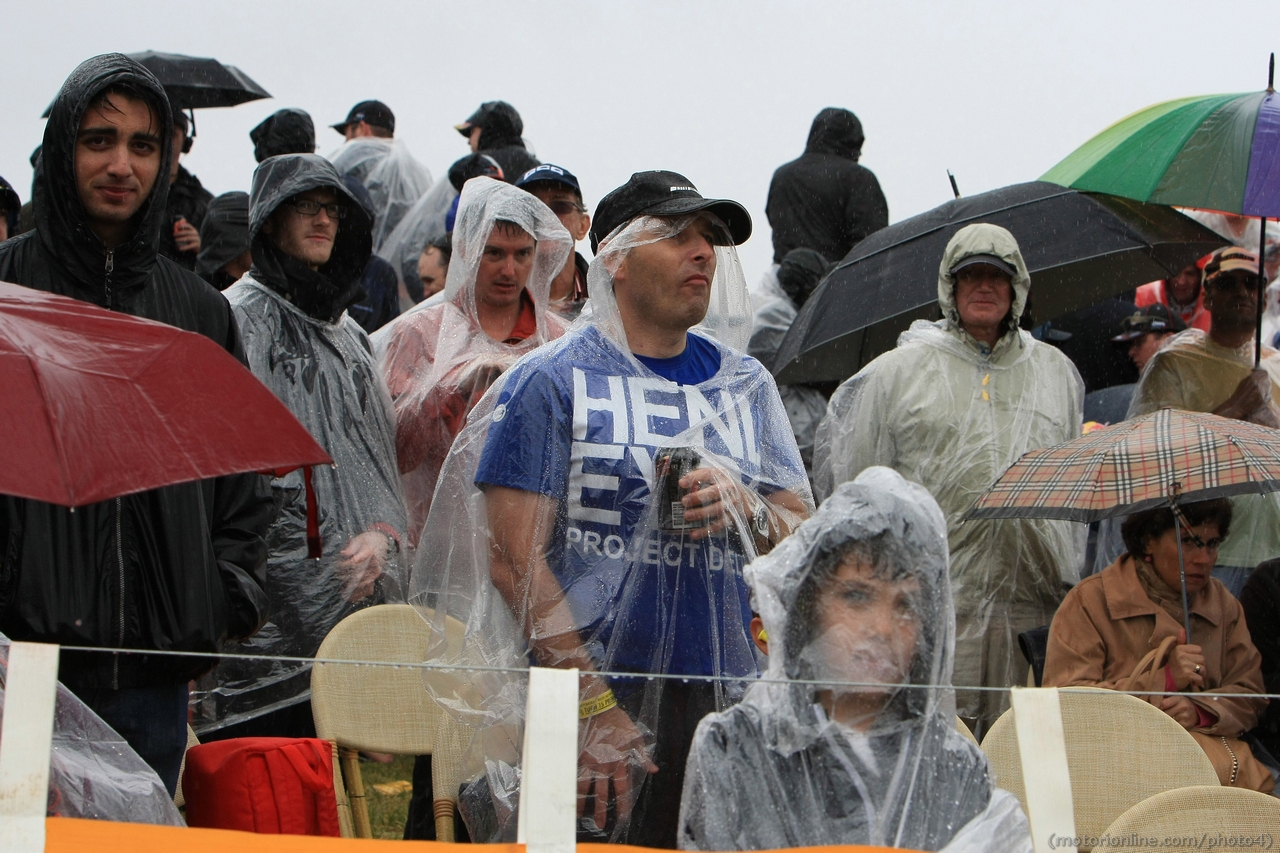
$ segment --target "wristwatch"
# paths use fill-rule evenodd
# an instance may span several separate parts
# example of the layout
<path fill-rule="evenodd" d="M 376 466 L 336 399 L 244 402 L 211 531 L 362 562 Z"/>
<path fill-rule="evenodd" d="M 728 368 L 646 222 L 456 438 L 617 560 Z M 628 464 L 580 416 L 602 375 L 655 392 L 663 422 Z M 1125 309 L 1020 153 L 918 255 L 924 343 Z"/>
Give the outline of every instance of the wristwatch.
<path fill-rule="evenodd" d="M 752 517 L 752 529 L 755 534 L 767 540 L 769 537 L 769 525 L 768 512 L 765 506 L 765 502 L 762 500 L 757 504 Z"/>

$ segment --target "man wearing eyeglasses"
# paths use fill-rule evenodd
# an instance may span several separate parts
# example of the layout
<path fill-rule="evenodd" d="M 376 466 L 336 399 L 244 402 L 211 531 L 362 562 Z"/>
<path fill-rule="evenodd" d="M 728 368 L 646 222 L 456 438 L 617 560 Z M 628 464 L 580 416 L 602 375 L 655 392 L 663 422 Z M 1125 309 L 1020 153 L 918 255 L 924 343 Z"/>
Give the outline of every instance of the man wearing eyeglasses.
<path fill-rule="evenodd" d="M 1167 407 L 1214 414 L 1275 428 L 1280 426 L 1280 353 L 1264 344 L 1260 366 L 1254 366 L 1259 279 L 1257 255 L 1233 246 L 1217 250 L 1204 267 L 1204 303 L 1211 317 L 1209 332 L 1190 328 L 1169 339 L 1150 360 L 1135 391 L 1128 415 L 1131 419 Z M 1238 596 L 1250 569 L 1265 560 L 1280 555 L 1280 502 L 1275 495 L 1236 497 L 1231 537 L 1222 548 L 1213 574 Z"/>
<path fill-rule="evenodd" d="M 272 605 L 271 620 L 255 638 L 234 650 L 245 654 L 311 657 L 332 626 L 359 607 L 403 598 L 400 544 L 407 530 L 399 489 L 389 402 L 374 362 L 368 337 L 346 310 L 362 297 L 361 275 L 371 254 L 372 215 L 351 194 L 330 162 L 315 154 L 287 154 L 266 159 L 254 174 L 250 202 L 251 270 L 225 293 L 241 326 L 250 370 L 277 395 L 333 458 L 337 466 L 319 466 L 305 475 L 299 470 L 271 481 L 279 515 L 268 533 L 268 592 Z M 309 666 L 294 664 L 226 661 L 215 674 L 219 684 L 200 705 L 205 716 L 195 727 L 207 736 L 313 736 L 309 700 Z"/>
<path fill-rule="evenodd" d="M 589 232 L 591 219 L 584 204 L 578 179 L 564 168 L 550 164 L 544 164 L 526 172 L 516 182 L 516 186 L 532 194 L 549 207 L 573 237 L 575 244 L 585 238 Z M 551 285 L 549 309 L 568 321 L 575 320 L 581 312 L 587 298 L 587 277 L 588 263 L 581 254 L 575 251 Z"/>

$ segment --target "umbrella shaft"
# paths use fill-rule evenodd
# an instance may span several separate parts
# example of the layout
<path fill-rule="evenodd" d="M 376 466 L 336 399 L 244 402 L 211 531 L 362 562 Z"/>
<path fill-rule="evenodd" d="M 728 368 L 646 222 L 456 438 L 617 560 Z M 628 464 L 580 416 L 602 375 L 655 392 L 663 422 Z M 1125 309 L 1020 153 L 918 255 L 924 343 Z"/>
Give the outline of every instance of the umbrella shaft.
<path fill-rule="evenodd" d="M 1181 523 L 1175 512 L 1175 539 L 1177 544 L 1179 564 L 1180 583 L 1183 609 L 1185 636 L 1185 642 L 1190 644 L 1192 640 L 1191 626 L 1189 615 L 1189 605 L 1186 581 L 1184 558 L 1182 544 Z"/>

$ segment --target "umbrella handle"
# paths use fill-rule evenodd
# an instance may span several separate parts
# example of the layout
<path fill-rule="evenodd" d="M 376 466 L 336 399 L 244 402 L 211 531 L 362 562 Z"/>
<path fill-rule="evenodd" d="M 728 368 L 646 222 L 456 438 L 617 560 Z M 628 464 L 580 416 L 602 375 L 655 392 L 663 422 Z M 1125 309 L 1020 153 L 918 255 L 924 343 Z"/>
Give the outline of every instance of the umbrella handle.
<path fill-rule="evenodd" d="M 1181 528 L 1182 524 L 1181 513 L 1175 506 L 1174 512 L 1175 522 L 1175 539 L 1177 544 L 1179 564 L 1179 570 L 1184 622 L 1185 635 L 1187 644 L 1192 643 L 1192 635 L 1189 614 L 1189 605 L 1185 574 L 1183 551 L 1181 543 Z"/>

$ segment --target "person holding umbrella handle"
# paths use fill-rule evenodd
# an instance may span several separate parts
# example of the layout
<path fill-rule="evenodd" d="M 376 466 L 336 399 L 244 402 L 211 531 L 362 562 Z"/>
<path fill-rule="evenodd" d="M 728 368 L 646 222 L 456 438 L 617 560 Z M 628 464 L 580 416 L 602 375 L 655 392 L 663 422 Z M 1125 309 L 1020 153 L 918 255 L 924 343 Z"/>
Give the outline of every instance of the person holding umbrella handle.
<path fill-rule="evenodd" d="M 1221 783 L 1271 793 L 1275 779 L 1241 736 L 1254 727 L 1265 704 L 1264 691 L 1260 654 L 1251 639 L 1240 604 L 1212 573 L 1220 547 L 1232 528 L 1233 509 L 1231 500 L 1220 498 L 1143 510 L 1128 516 L 1121 528 L 1127 552 L 1102 572 L 1085 579 L 1068 593 L 1050 625 L 1043 679 L 1045 687 L 1083 686 L 1133 692 L 1167 714 L 1199 741 L 1218 774 Z"/>

